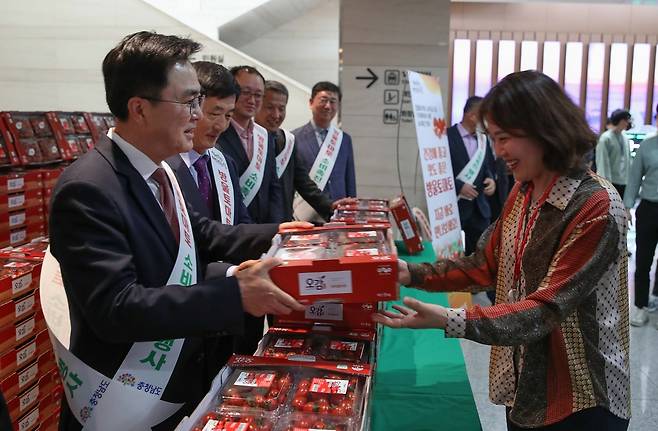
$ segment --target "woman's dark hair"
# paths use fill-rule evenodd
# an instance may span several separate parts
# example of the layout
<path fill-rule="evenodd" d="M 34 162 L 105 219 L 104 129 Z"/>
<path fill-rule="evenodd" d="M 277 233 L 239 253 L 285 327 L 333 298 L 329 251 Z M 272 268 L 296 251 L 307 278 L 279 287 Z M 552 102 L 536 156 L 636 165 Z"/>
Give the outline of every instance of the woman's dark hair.
<path fill-rule="evenodd" d="M 127 36 L 105 56 L 102 67 L 104 78 L 106 98 L 110 111 L 120 120 L 126 120 L 128 116 L 128 110 L 127 105 L 130 98 L 137 96 L 158 98 L 161 92 L 167 85 L 168 74 L 170 70 L 176 63 L 188 61 L 190 56 L 201 49 L 201 45 L 193 40 L 170 35 L 162 35 L 150 32 L 142 31 Z"/>
<path fill-rule="evenodd" d="M 557 83 L 547 76 L 537 71 L 524 71 L 510 74 L 492 88 L 480 104 L 479 115 L 482 121 L 493 121 L 498 127 L 514 136 L 525 136 L 537 142 L 544 151 L 543 162 L 546 168 L 564 175 L 574 169 L 584 169 L 583 156 L 596 145 L 597 137 L 586 122 L 584 112 L 574 104 Z"/>
<path fill-rule="evenodd" d="M 238 85 L 233 76 L 228 69 L 223 66 L 216 63 L 205 61 L 197 61 L 192 64 L 197 74 L 202 91 L 206 97 L 216 97 L 220 99 L 235 95 L 237 99 L 239 96 L 240 90 Z"/>

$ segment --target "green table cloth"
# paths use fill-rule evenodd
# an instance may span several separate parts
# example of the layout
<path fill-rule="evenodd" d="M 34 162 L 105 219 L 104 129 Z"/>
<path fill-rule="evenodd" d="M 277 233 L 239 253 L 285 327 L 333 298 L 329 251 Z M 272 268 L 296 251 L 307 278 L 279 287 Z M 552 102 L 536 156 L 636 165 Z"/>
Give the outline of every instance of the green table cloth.
<path fill-rule="evenodd" d="M 471 431 L 482 430 L 468 378 L 461 348 L 458 339 L 446 339 L 442 330 L 383 329 L 374 383 L 371 428 L 375 431 L 431 431 L 448 430 Z M 411 296 L 423 301 L 447 306 L 448 301 L 446 293 L 430 293 L 401 286 L 400 297 Z M 435 257 L 430 243 L 424 243 L 425 251 L 415 256 L 406 254 L 404 247 L 398 244 L 399 256 L 409 262 L 433 262 Z"/>

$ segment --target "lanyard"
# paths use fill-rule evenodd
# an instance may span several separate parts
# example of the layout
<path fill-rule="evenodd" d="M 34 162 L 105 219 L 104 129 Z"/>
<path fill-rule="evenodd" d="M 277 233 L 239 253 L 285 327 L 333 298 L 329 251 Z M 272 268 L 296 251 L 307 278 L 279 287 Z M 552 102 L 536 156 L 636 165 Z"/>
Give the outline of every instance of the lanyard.
<path fill-rule="evenodd" d="M 555 176 L 545 190 L 537 202 L 535 207 L 532 212 L 524 229 L 522 235 L 523 222 L 526 218 L 530 203 L 532 192 L 534 188 L 534 184 L 530 183 L 525 195 L 522 211 L 515 238 L 514 248 L 515 252 L 514 281 L 515 285 L 520 279 L 522 258 L 526 248 L 530 233 L 538 217 L 540 209 L 547 199 L 559 176 Z"/>

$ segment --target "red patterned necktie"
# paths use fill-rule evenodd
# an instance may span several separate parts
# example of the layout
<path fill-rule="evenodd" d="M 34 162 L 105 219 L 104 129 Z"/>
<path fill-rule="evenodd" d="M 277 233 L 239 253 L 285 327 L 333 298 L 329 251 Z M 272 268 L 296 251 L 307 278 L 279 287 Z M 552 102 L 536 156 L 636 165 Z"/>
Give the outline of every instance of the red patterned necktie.
<path fill-rule="evenodd" d="M 150 176 L 158 184 L 159 196 L 159 200 L 167 220 L 171 228 L 177 243 L 179 242 L 179 227 L 172 188 L 167 175 L 164 169 L 160 167 Z"/>

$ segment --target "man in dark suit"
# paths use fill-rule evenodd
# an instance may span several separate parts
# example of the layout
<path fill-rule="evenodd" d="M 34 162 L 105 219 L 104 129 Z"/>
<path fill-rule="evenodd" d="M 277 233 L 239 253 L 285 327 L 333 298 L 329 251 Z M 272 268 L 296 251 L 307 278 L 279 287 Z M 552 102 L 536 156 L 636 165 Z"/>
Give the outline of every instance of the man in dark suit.
<path fill-rule="evenodd" d="M 255 119 L 257 123 L 267 129 L 275 144 L 277 176 L 279 177 L 283 191 L 283 208 L 285 220 L 293 220 L 293 201 L 296 190 L 301 196 L 327 222 L 332 214 L 332 202 L 317 186 L 310 178 L 308 174 L 309 169 L 299 154 L 294 135 L 280 127 L 286 116 L 286 107 L 289 95 L 287 88 L 281 83 L 277 81 L 266 81 L 263 105 L 256 115 Z"/>
<path fill-rule="evenodd" d="M 167 163 L 171 166 L 175 173 L 187 202 L 199 213 L 214 220 L 233 225 L 252 222 L 240 191 L 239 177 L 235 161 L 215 148 L 216 141 L 227 128 L 234 111 L 235 103 L 239 89 L 233 77 L 225 67 L 212 62 L 200 61 L 192 63 L 197 74 L 205 98 L 202 106 L 203 116 L 197 123 L 194 133 L 192 150 L 167 159 Z M 220 159 L 220 165 L 225 165 L 227 169 L 213 169 L 213 161 L 210 154 L 216 151 L 220 154 L 212 154 Z M 233 191 L 226 197 L 226 188 Z M 215 168 L 219 165 L 214 163 Z"/>
<path fill-rule="evenodd" d="M 331 125 L 332 121 L 336 116 L 342 96 L 340 88 L 331 82 L 319 82 L 313 86 L 309 104 L 312 114 L 311 122 L 293 131 L 297 148 L 301 158 L 309 169 L 309 175 L 328 198 L 332 201 L 347 197 L 357 197 L 352 141 L 350 135 Z M 318 175 L 316 160 L 323 158 L 328 155 L 324 151 L 321 157 L 317 157 L 325 140 L 331 141 L 333 132 L 342 137 L 339 152 L 326 158 L 336 158 L 329 176 L 320 183 Z"/>
<path fill-rule="evenodd" d="M 95 147 L 63 172 L 56 186 L 51 203 L 50 229 L 51 251 L 59 263 L 63 289 L 54 290 L 55 285 L 42 282 L 41 288 L 60 294 L 69 311 L 58 316 L 70 321 L 70 340 L 53 337 L 66 397 L 60 419 L 60 430 L 101 429 L 170 430 L 194 408 L 209 388 L 204 343 L 208 335 L 241 333 L 243 310 L 256 315 L 285 312 L 303 307 L 271 283 L 266 271 L 279 262 L 269 259 L 231 275 L 233 267 L 215 261 L 248 259 L 255 250 L 266 250 L 277 225 L 252 225 L 226 226 L 203 217 L 186 206 L 173 173 L 163 160 L 177 153 L 189 151 L 202 100 L 198 79 L 188 59 L 201 45 L 188 39 L 141 32 L 125 37 L 103 60 L 106 98 L 111 111 L 117 118 L 117 124 Z M 43 311 L 47 316 L 58 311 L 54 308 Z M 47 322 L 52 330 L 56 320 Z"/>
<path fill-rule="evenodd" d="M 201 61 L 192 63 L 197 74 L 202 91 L 205 96 L 202 106 L 203 117 L 197 122 L 193 138 L 193 148 L 189 152 L 176 155 L 166 159 L 176 176 L 186 201 L 193 209 L 205 217 L 230 225 L 252 223 L 240 192 L 239 179 L 235 162 L 215 148 L 215 144 L 220 134 L 226 130 L 233 112 L 236 98 L 240 91 L 230 72 L 222 66 L 215 63 Z M 222 337 L 209 337 L 206 341 L 206 353 L 209 376 L 215 376 L 225 364 L 232 353 L 235 340 L 231 335 Z M 254 250 L 253 260 L 259 258 L 258 251 Z"/>
<path fill-rule="evenodd" d="M 221 134 L 217 143 L 217 148 L 236 162 L 243 196 L 251 218 L 255 223 L 280 222 L 284 220 L 282 205 L 283 201 L 281 187 L 276 174 L 274 143 L 267 133 L 266 129 L 255 123 L 254 117 L 262 105 L 265 79 L 255 68 L 248 66 L 236 66 L 230 70 L 240 89 L 240 93 L 236 101 L 234 115 L 227 130 Z M 236 341 L 235 353 L 244 354 L 253 354 L 263 333 L 265 318 L 245 315 L 245 334 Z M 263 153 L 258 153 L 259 148 Z"/>
<path fill-rule="evenodd" d="M 231 72 L 240 89 L 240 93 L 236 100 L 234 113 L 227 130 L 221 134 L 216 145 L 219 150 L 230 157 L 236 162 L 242 185 L 244 199 L 251 219 L 256 223 L 279 223 L 284 221 L 282 209 L 282 191 L 276 175 L 274 144 L 269 138 L 265 129 L 255 124 L 254 117 L 261 107 L 264 93 L 264 78 L 255 68 L 248 66 L 231 67 Z M 246 194 L 244 186 L 246 178 L 250 172 L 258 174 L 257 184 L 251 191 L 253 196 Z M 259 133 L 264 134 L 266 142 L 264 147 L 265 154 L 257 155 Z M 250 169 L 256 164 L 254 156 L 263 158 L 264 163 L 261 171 Z"/>
<path fill-rule="evenodd" d="M 458 205 L 461 225 L 465 235 L 465 255 L 470 255 L 475 249 L 478 240 L 491 221 L 491 210 L 486 197 L 494 194 L 496 187 L 490 168 L 493 164 L 493 155 L 489 145 L 485 143 L 480 149 L 477 136 L 478 117 L 477 110 L 482 97 L 472 96 L 467 101 L 464 108 L 464 115 L 461 122 L 450 127 L 447 132 L 452 167 L 455 180 L 455 187 L 458 192 Z M 459 175 L 473 158 L 480 160 L 480 164 L 476 171 L 478 173 L 472 178 L 466 178 Z M 478 151 L 483 151 L 482 157 L 478 157 Z"/>

